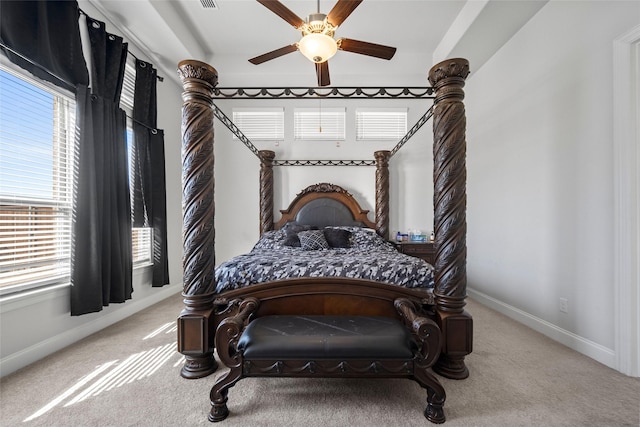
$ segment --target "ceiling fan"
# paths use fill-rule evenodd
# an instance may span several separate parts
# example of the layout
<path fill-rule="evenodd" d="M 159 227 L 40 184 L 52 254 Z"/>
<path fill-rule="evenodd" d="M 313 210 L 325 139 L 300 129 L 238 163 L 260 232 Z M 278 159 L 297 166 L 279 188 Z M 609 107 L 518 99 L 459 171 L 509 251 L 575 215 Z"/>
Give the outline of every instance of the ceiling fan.
<path fill-rule="evenodd" d="M 339 50 L 390 60 L 396 52 L 396 48 L 362 41 L 345 38 L 334 39 L 335 31 L 363 0 L 338 0 L 327 16 L 319 12 L 319 0 L 317 13 L 311 13 L 305 21 L 299 17 L 278 0 L 256 0 L 261 4 L 286 21 L 302 33 L 303 37 L 297 42 L 250 59 L 249 62 L 257 65 L 298 50 L 315 64 L 318 86 L 329 86 L 330 82 L 328 60 Z"/>

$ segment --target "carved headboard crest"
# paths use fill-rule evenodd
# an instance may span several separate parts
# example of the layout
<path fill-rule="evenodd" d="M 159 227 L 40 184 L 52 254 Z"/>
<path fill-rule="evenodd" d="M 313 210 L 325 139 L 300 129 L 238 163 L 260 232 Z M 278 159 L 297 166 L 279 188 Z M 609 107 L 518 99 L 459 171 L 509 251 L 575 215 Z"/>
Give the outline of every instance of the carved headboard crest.
<path fill-rule="evenodd" d="M 319 183 L 317 184 L 311 185 L 301 191 L 297 196 L 301 196 L 308 193 L 342 193 L 351 196 L 353 195 L 343 188 L 337 185 L 328 183 Z"/>

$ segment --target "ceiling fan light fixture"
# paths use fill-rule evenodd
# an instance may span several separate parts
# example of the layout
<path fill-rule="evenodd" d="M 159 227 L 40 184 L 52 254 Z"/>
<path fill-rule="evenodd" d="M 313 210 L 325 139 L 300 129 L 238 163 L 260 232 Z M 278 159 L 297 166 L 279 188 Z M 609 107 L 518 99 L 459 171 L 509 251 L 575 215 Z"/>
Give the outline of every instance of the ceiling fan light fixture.
<path fill-rule="evenodd" d="M 304 35 L 298 43 L 298 48 L 302 54 L 314 63 L 322 63 L 334 56 L 338 49 L 336 40 L 326 34 L 320 33 L 313 33 Z"/>
<path fill-rule="evenodd" d="M 249 59 L 251 63 L 257 65 L 299 50 L 304 56 L 314 63 L 318 82 L 318 86 L 329 86 L 330 82 L 328 60 L 334 56 L 338 50 L 389 60 L 394 56 L 397 48 L 358 40 L 343 38 L 334 39 L 335 31 L 358 6 L 364 0 L 337 0 L 328 15 L 320 13 L 320 1 L 317 0 L 317 13 L 310 13 L 305 21 L 278 0 L 256 0 L 261 4 L 302 33 L 302 38 L 297 42 Z M 379 30 L 378 25 L 373 28 Z"/>

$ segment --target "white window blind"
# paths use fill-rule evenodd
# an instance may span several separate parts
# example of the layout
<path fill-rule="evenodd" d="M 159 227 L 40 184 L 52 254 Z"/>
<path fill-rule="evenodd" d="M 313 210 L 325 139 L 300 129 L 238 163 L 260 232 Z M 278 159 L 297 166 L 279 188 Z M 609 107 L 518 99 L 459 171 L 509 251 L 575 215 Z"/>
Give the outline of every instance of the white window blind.
<path fill-rule="evenodd" d="M 70 264 L 71 227 L 75 113 L 75 101 L 59 91 L 37 81 L 15 74 L 7 68 L 0 66 L 0 294 L 46 284 L 60 283 L 69 280 Z"/>
<path fill-rule="evenodd" d="M 393 140 L 398 141 L 407 134 L 407 109 L 356 109 L 356 140 Z"/>
<path fill-rule="evenodd" d="M 345 108 L 296 108 L 294 111 L 294 138 L 300 140 L 345 140 Z"/>
<path fill-rule="evenodd" d="M 249 140 L 258 140 L 281 141 L 284 139 L 284 108 L 271 108 L 249 109 L 237 108 L 233 110 L 233 122 Z"/>
<path fill-rule="evenodd" d="M 139 227 L 141 228 L 134 227 L 132 230 L 132 258 L 134 266 L 153 262 L 152 249 L 152 233 L 153 229 L 150 227 Z"/>
<path fill-rule="evenodd" d="M 127 60 L 120 102 L 120 107 L 127 113 L 127 139 L 129 158 L 129 165 L 132 165 L 133 128 L 132 115 L 133 117 L 134 96 L 136 71 L 135 70 L 135 58 L 129 55 Z M 152 262 L 152 228 L 148 227 L 134 227 L 132 230 L 132 245 L 133 261 L 134 265 L 138 265 Z"/>
<path fill-rule="evenodd" d="M 120 106 L 126 113 L 128 117 L 132 117 L 133 113 L 134 100 L 135 80 L 136 75 L 135 66 L 135 59 L 129 54 L 125 67 L 125 72 L 121 94 L 120 102 Z M 131 119 L 128 118 L 128 130 L 131 129 Z"/>

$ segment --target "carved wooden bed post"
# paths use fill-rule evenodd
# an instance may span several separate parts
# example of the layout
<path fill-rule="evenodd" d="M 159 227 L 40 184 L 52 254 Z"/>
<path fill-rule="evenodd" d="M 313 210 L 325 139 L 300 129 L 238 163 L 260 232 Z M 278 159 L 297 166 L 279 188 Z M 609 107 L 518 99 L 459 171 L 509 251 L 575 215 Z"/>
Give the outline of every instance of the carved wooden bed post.
<path fill-rule="evenodd" d="M 429 81 L 435 89 L 435 105 L 433 117 L 434 143 L 433 147 L 434 157 L 434 223 L 436 252 L 435 265 L 435 296 L 438 315 L 443 336 L 442 354 L 433 370 L 447 378 L 460 379 L 468 377 L 469 373 L 464 363 L 464 357 L 472 351 L 472 317 L 464 310 L 466 294 L 466 125 L 463 88 L 469 72 L 469 62 L 465 59 L 457 58 L 447 60 L 435 65 L 429 72 Z"/>
<path fill-rule="evenodd" d="M 376 217 L 376 228 L 379 235 L 388 241 L 389 235 L 389 173 L 388 164 L 391 152 L 386 150 L 381 150 L 374 153 L 376 164 L 376 205 L 375 209 Z"/>
<path fill-rule="evenodd" d="M 193 379 L 207 376 L 218 368 L 213 355 L 214 345 L 208 328 L 213 327 L 215 286 L 214 219 L 215 210 L 214 195 L 214 142 L 212 92 L 217 82 L 217 71 L 209 65 L 195 60 L 183 60 L 178 65 L 178 72 L 183 84 L 182 129 L 182 178 L 183 192 L 182 199 L 183 221 L 183 293 L 185 306 L 178 319 L 178 351 L 185 355 L 186 360 L 181 372 L 182 377 Z"/>
<path fill-rule="evenodd" d="M 273 205 L 273 161 L 275 157 L 275 152 L 268 150 L 259 151 L 261 163 L 260 170 L 260 234 L 262 234 L 273 229 L 274 224 Z"/>

